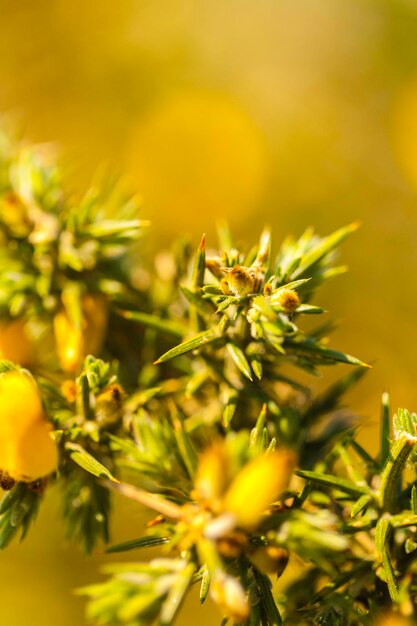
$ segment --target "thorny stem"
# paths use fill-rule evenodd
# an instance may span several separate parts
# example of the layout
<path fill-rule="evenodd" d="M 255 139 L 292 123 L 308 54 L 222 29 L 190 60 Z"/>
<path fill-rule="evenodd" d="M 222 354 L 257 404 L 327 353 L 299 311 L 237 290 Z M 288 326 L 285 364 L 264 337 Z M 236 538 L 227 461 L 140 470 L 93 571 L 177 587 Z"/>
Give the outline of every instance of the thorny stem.
<path fill-rule="evenodd" d="M 109 481 L 101 481 L 104 485 L 141 504 L 169 518 L 179 520 L 182 516 L 182 512 L 181 507 L 158 496 L 158 495 L 150 493 L 142 489 L 126 483 L 122 483 L 116 484 Z"/>
<path fill-rule="evenodd" d="M 401 473 L 408 458 L 417 442 L 417 439 L 406 433 L 402 433 L 392 447 L 382 472 L 379 493 L 379 501 L 382 509 L 390 513 L 395 513 L 397 501 L 397 495 L 398 483 Z"/>

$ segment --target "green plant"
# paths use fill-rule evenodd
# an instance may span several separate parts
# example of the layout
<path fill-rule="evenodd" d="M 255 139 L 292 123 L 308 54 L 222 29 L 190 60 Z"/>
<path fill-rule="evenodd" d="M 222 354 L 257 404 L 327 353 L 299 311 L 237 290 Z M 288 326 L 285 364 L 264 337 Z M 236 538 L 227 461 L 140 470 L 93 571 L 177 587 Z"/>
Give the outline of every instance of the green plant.
<path fill-rule="evenodd" d="M 323 238 L 308 230 L 298 239 L 287 238 L 273 257 L 269 230 L 263 231 L 258 246 L 238 251 L 225 224 L 219 228 L 219 250 L 207 252 L 204 236 L 194 255 L 189 243 L 181 240 L 170 252 L 158 256 L 154 271 L 139 257 L 137 242 L 145 223 L 137 219 L 137 206 L 121 191 L 89 192 L 79 200 L 66 197 L 55 165 L 39 148 L 13 143 L 2 136 L 0 156 L 0 308 L 2 331 L 0 335 L 0 484 L 6 491 L 0 506 L 0 546 L 5 547 L 17 533 L 25 536 L 51 483 L 61 487 L 66 532 L 90 551 L 101 541 L 108 545 L 112 490 L 155 511 L 155 519 L 141 536 L 106 549 L 115 552 L 160 546 L 161 557 L 109 567 L 107 581 L 81 590 L 88 598 L 88 616 L 100 625 L 143 626 L 153 623 L 172 624 L 190 587 L 198 584 L 202 603 L 209 593 L 224 615 L 223 623 L 269 626 L 281 624 L 372 624 L 390 610 L 397 619 L 416 616 L 417 494 L 415 474 L 417 416 L 401 409 L 391 419 L 387 396 L 383 395 L 380 452 L 373 458 L 355 439 L 356 421 L 337 411 L 346 391 L 361 378 L 369 366 L 355 357 L 327 347 L 331 324 L 305 324 L 306 316 L 322 315 L 324 309 L 312 303 L 319 285 L 346 270 L 337 264 L 337 247 L 358 227 L 355 223 Z M 305 382 L 327 366 L 339 364 L 352 368 L 317 397 Z"/>

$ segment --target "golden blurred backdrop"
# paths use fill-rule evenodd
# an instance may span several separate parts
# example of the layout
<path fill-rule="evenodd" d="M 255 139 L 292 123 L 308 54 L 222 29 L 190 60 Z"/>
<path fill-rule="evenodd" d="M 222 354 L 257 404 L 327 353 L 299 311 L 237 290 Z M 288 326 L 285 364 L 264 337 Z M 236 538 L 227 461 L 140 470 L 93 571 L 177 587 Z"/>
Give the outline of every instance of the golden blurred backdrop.
<path fill-rule="evenodd" d="M 373 438 L 382 390 L 389 389 L 393 405 L 417 409 L 416 363 L 417 247 L 414 237 L 417 227 L 417 7 L 411 0 L 226 0 L 89 0 L 0 0 L 0 112 L 18 121 L 26 137 L 38 142 L 58 142 L 73 189 L 82 188 L 100 166 L 124 175 L 143 198 L 142 216 L 152 220 L 151 248 L 166 246 L 178 232 L 188 232 L 197 245 L 202 232 L 207 232 L 209 245 L 214 241 L 216 219 L 226 216 L 239 239 L 252 243 L 266 221 L 272 225 L 276 243 L 289 232 L 297 234 L 310 224 L 323 234 L 359 217 L 363 229 L 344 246 L 343 255 L 351 270 L 328 287 L 321 301 L 341 324 L 332 344 L 374 363 L 374 369 L 350 397 L 351 406 L 363 419 L 362 440 Z M 0 623 L 20 626 L 29 622 L 34 626 L 84 624 L 82 601 L 71 594 L 74 588 L 97 579 L 99 567 L 106 559 L 99 555 L 89 559 L 64 547 L 56 502 L 52 495 L 28 541 L 1 554 L 0 595 Z M 114 540 L 123 540 L 135 535 L 144 523 L 140 513 L 124 503 L 115 517 Z M 180 624 L 211 624 L 219 616 L 200 611 L 195 602 Z"/>

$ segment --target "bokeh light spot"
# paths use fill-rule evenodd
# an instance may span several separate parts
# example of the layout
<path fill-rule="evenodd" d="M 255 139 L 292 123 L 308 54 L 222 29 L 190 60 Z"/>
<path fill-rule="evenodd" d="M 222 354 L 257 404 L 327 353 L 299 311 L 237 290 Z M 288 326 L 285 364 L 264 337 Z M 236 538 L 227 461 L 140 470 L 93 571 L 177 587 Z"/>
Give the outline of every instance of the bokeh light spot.
<path fill-rule="evenodd" d="M 196 227 L 207 223 L 207 216 L 226 217 L 245 214 L 254 209 L 260 201 L 265 183 L 267 164 L 266 141 L 254 122 L 241 107 L 226 96 L 196 93 L 181 93 L 155 107 L 147 118 L 140 122 L 132 134 L 128 168 L 135 177 L 135 185 L 142 190 L 148 215 L 158 211 L 158 225 L 163 223 L 163 215 L 175 220 L 179 229 Z"/>
<path fill-rule="evenodd" d="M 414 189 L 417 189 L 417 76 L 414 76 L 411 80 L 406 83 L 399 92 L 394 102 L 392 114 L 392 138 L 394 151 L 399 165 L 407 181 L 412 185 Z"/>

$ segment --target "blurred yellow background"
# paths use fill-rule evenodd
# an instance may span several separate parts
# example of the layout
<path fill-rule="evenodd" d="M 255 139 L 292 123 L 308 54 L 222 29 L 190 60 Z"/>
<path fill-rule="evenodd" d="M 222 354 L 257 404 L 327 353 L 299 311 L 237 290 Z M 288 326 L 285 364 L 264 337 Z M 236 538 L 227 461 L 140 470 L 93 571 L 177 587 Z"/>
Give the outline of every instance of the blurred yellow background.
<path fill-rule="evenodd" d="M 298 234 L 311 223 L 322 235 L 358 217 L 364 222 L 361 231 L 343 248 L 343 257 L 351 271 L 326 288 L 320 301 L 341 324 L 331 344 L 374 363 L 374 369 L 350 397 L 351 407 L 363 417 L 362 441 L 374 437 L 380 394 L 388 388 L 394 405 L 417 409 L 416 360 L 417 254 L 417 5 L 411 0 L 225 0 L 83 0 L 0 0 L 0 111 L 18 120 L 26 137 L 38 142 L 56 141 L 60 146 L 73 188 L 83 188 L 100 165 L 120 173 L 143 197 L 142 216 L 152 219 L 152 247 L 167 245 L 178 232 L 187 231 L 197 243 L 203 231 L 213 244 L 216 218 L 226 216 L 239 239 L 252 243 L 266 221 L 272 225 L 276 244 L 289 232 Z M 52 493 L 29 540 L 1 555 L 0 596 L 0 624 L 42 626 L 83 624 L 83 601 L 72 596 L 71 590 L 96 578 L 103 556 L 86 559 L 74 550 L 64 549 L 57 505 Z M 137 511 L 123 504 L 115 519 L 114 540 L 123 540 L 140 533 L 143 522 Z M 219 616 L 199 611 L 185 614 L 179 624 L 216 624 Z M 130 517 L 127 529 L 122 518 Z"/>

